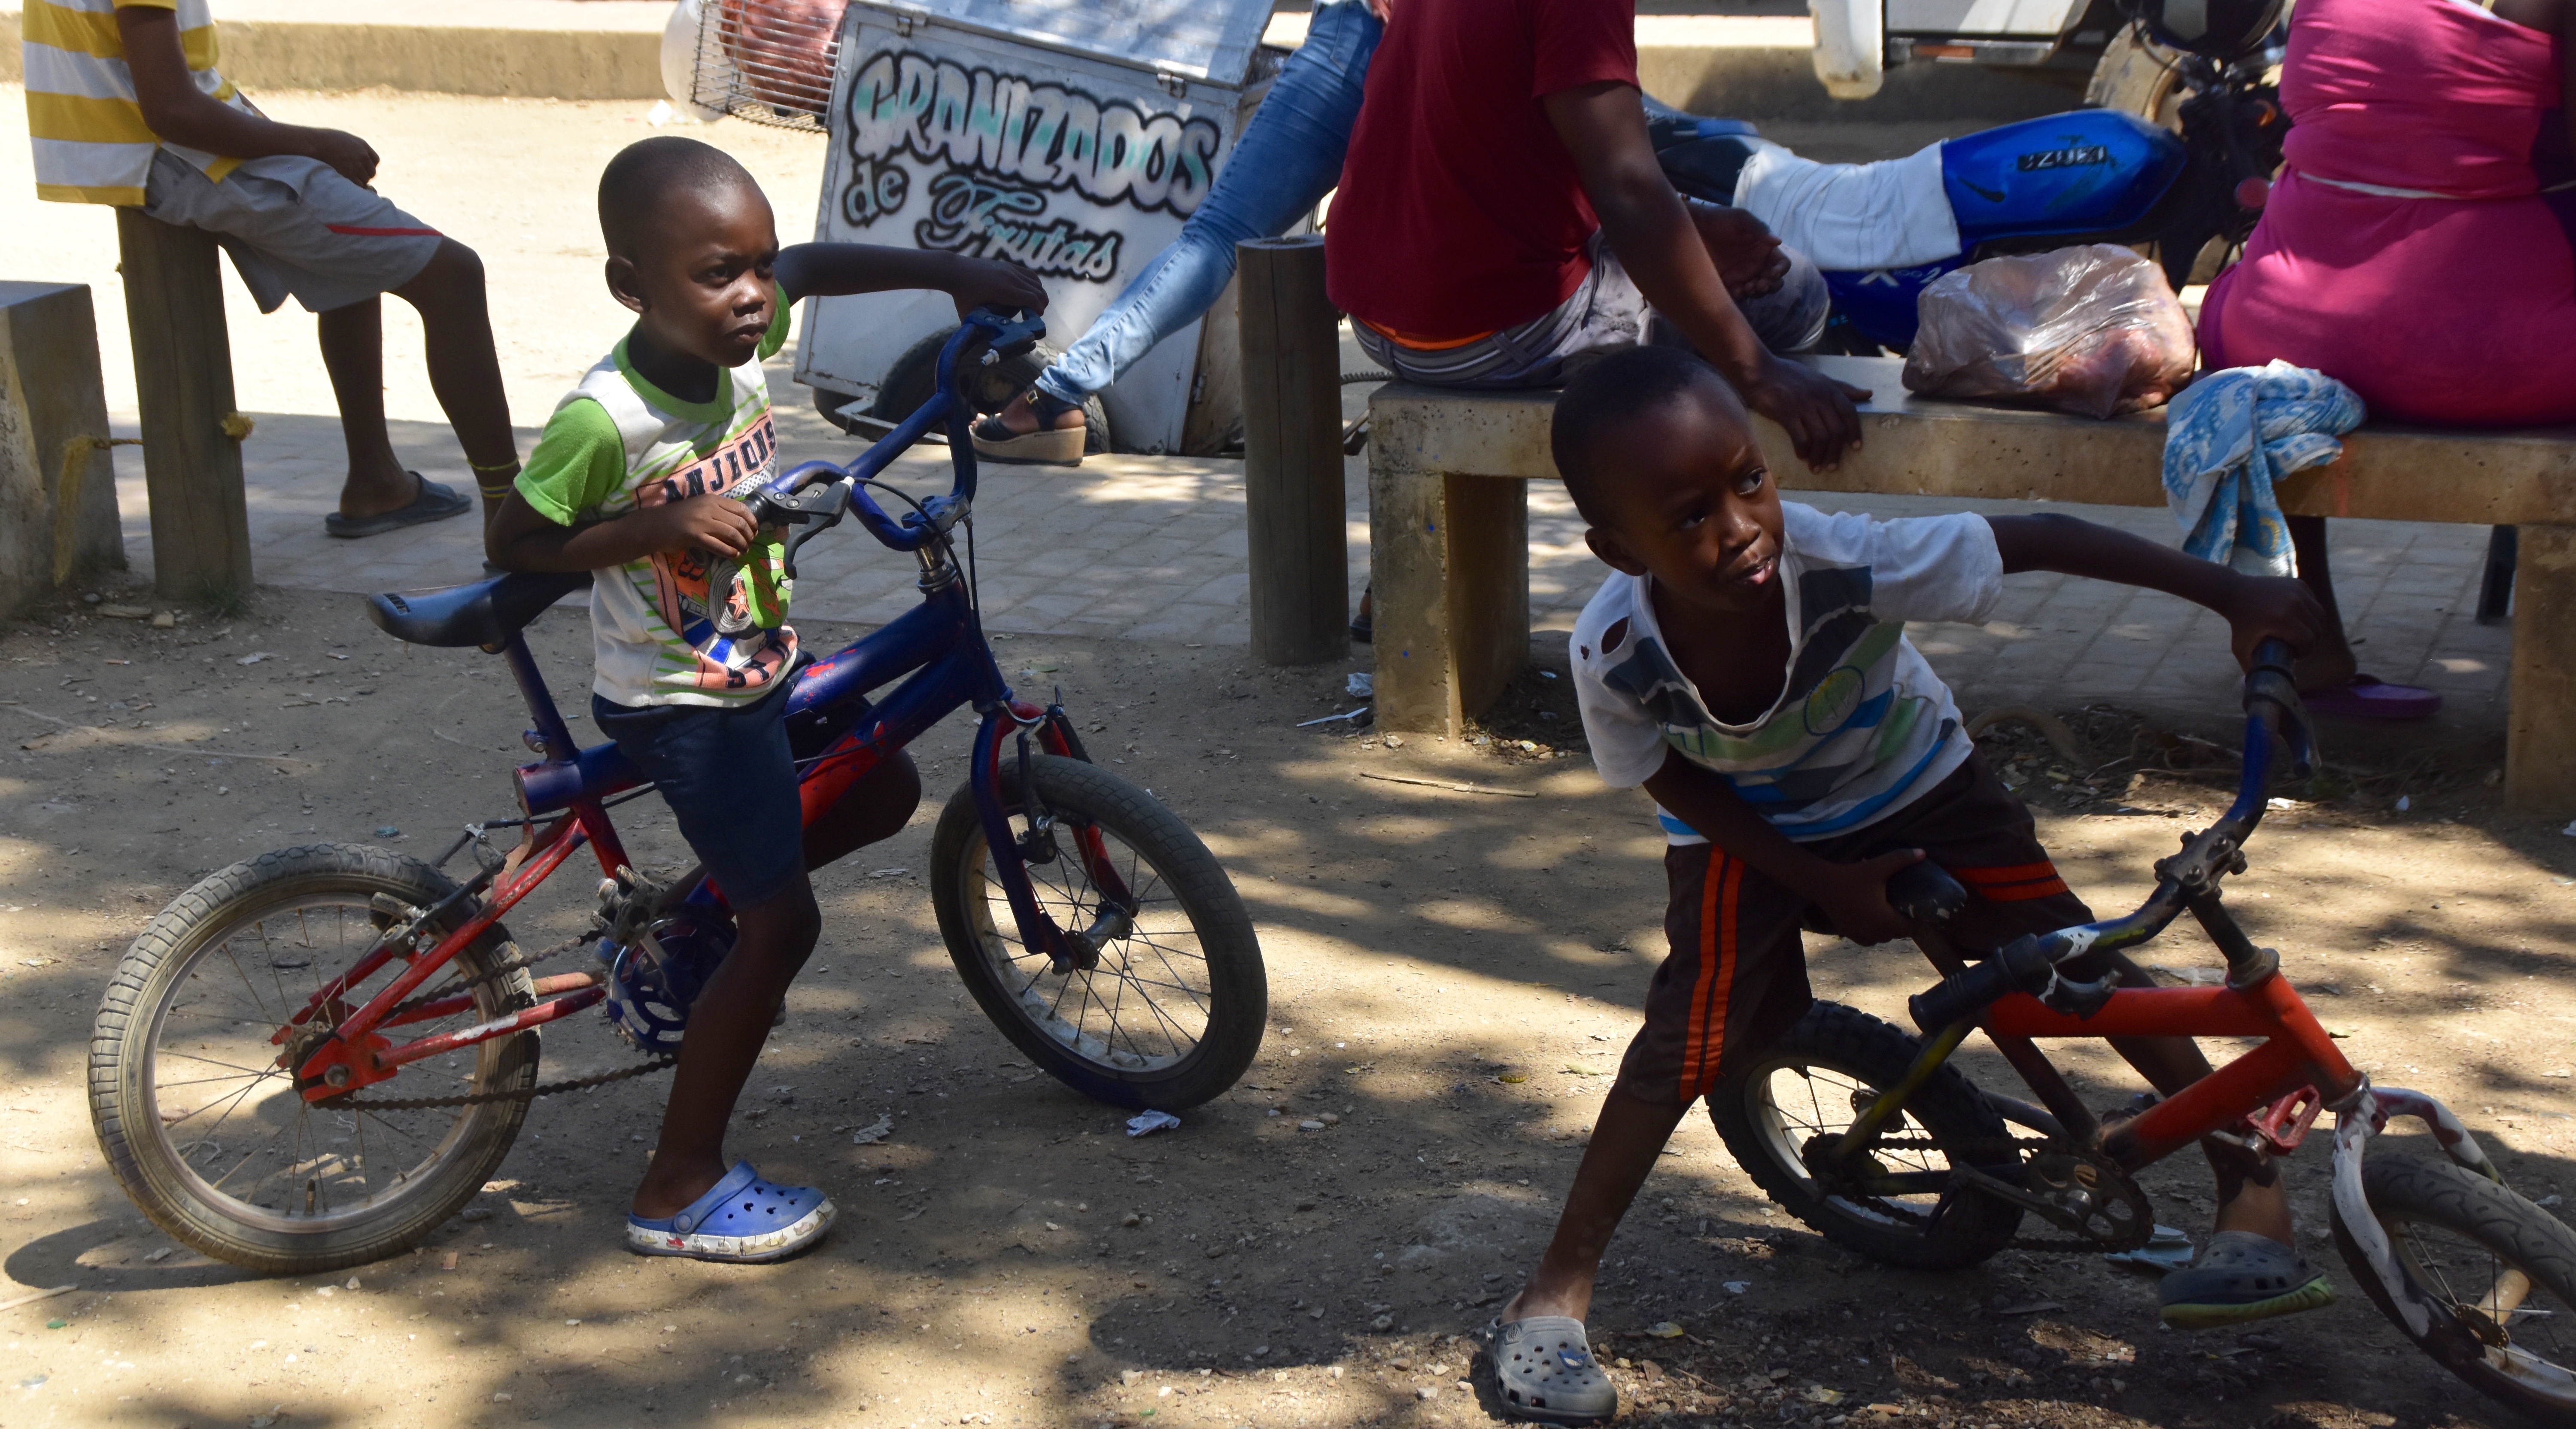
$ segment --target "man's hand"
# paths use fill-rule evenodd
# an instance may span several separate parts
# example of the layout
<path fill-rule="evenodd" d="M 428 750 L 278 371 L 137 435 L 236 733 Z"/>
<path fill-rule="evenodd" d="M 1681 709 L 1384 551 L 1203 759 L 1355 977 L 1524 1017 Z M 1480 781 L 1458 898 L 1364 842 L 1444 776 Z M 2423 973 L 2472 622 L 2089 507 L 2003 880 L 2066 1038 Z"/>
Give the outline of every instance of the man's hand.
<path fill-rule="evenodd" d="M 1044 312 L 1049 299 L 1042 281 L 1033 272 L 1017 264 L 999 260 L 960 257 L 955 275 L 941 286 L 953 296 L 960 319 L 978 307 L 990 307 L 1006 311 Z"/>
<path fill-rule="evenodd" d="M 1760 377 L 1741 391 L 1747 406 L 1781 426 L 1791 437 L 1796 454 L 1812 471 L 1831 471 L 1846 448 L 1860 447 L 1862 434 L 1854 403 L 1869 400 L 1872 392 L 1831 379 L 1800 363 L 1776 357 L 1767 357 Z"/>
<path fill-rule="evenodd" d="M 1891 907 L 1886 896 L 1887 881 L 1896 873 L 1925 859 L 1924 852 L 1916 848 L 1883 855 L 1855 864 L 1827 864 L 1818 885 L 1803 890 L 1822 909 L 1840 935 L 1867 947 L 1911 935 L 1914 926 Z"/>
<path fill-rule="evenodd" d="M 309 128 L 301 131 L 309 136 L 305 151 L 308 156 L 325 164 L 361 187 L 370 187 L 379 165 L 379 156 L 366 141 L 352 134 L 332 129 Z"/>
<path fill-rule="evenodd" d="M 1791 264 L 1779 241 L 1758 218 L 1743 209 L 1695 201 L 1687 201 L 1693 224 L 1730 295 L 1739 301 L 1777 292 Z"/>
<path fill-rule="evenodd" d="M 758 527 L 744 504 L 724 495 L 707 493 L 638 512 L 633 519 L 644 527 L 638 538 L 649 541 L 652 550 L 696 549 L 720 557 L 740 557 L 758 536 Z"/>
<path fill-rule="evenodd" d="M 2250 577 L 2238 575 L 2219 609 L 2231 625 L 2231 646 L 2240 667 L 2251 671 L 2256 645 L 2269 637 L 2286 641 L 2294 653 L 2304 655 L 2328 643 L 2332 621 L 2311 591 L 2298 579 L 2282 577 Z"/>

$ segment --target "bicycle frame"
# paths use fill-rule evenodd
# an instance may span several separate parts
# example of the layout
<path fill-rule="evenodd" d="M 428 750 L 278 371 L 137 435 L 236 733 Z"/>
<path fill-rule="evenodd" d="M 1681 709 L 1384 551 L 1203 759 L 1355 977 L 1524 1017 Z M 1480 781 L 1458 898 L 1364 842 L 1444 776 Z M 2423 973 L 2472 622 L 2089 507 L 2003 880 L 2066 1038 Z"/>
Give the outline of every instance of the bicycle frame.
<path fill-rule="evenodd" d="M 1047 754 L 1088 761 L 1063 708 L 1015 700 L 985 639 L 970 591 L 946 544 L 946 530 L 969 517 L 977 473 L 954 372 L 971 333 L 1007 338 L 1044 330 L 978 315 L 953 336 L 940 361 L 940 388 L 930 401 L 848 466 L 806 462 L 774 480 L 756 498 L 808 525 L 789 542 L 789 553 L 852 509 L 881 543 L 920 557 L 922 604 L 877 631 L 799 670 L 787 697 L 789 740 L 799 759 L 802 819 L 809 828 L 879 762 L 961 707 L 980 715 L 969 781 L 989 848 L 1024 946 L 1047 953 L 1058 972 L 1097 961 L 1090 935 L 1068 934 L 1036 901 L 999 784 L 1004 740 L 1034 731 Z M 515 631 L 493 650 L 504 657 L 535 725 L 524 738 L 543 758 L 513 772 L 521 826 L 551 817 L 517 867 L 490 865 L 435 906 L 386 931 L 351 968 L 318 990 L 270 1040 L 302 1054 L 293 1068 L 306 1101 L 324 1101 L 390 1078 L 408 1063 L 533 1028 L 594 1006 L 609 995 L 602 975 L 584 973 L 544 979 L 538 1004 L 469 1027 L 396 1045 L 382 1030 L 450 1016 L 472 1004 L 467 992 L 404 1009 L 403 1002 L 586 845 L 610 878 L 628 863 L 605 802 L 645 782 L 613 743 L 580 748 L 549 692 L 523 636 Z M 859 488 L 945 417 L 955 481 L 950 496 L 930 498 L 921 513 L 896 522 Z M 1081 829 L 1074 842 L 1094 883 L 1132 917 L 1134 901 L 1095 830 Z M 410 965 L 363 1006 L 349 1011 L 341 995 L 400 956 Z M 490 894 L 452 933 L 433 935 L 429 927 L 488 888 Z M 723 908 L 722 890 L 703 878 L 677 901 Z M 798 497 L 824 480 L 839 499 L 829 509 L 801 505 Z M 310 1047 L 295 1035 L 319 1017 L 333 1030 Z M 1043 837 L 1051 821 L 1043 809 L 1032 810 L 1033 833 Z M 882 704 L 871 705 L 868 693 L 901 680 Z"/>
<path fill-rule="evenodd" d="M 1982 1029 L 2048 1110 L 1988 1097 L 2002 1114 L 2062 1143 L 2095 1148 L 2124 1170 L 2135 1171 L 2197 1141 L 2216 1139 L 2244 1152 L 2292 1154 L 2323 1110 L 2335 1112 L 2333 1192 L 2340 1221 L 2410 1330 L 2420 1339 L 2436 1324 L 2459 1325 L 2505 1373 L 2549 1377 L 2559 1372 L 2527 1356 L 2509 1356 L 2454 1312 L 2413 1288 L 2365 1196 L 2361 1172 L 2368 1141 L 2395 1115 L 2419 1118 L 2453 1162 L 2502 1185 L 2502 1175 L 2451 1110 L 2423 1092 L 2375 1087 L 2348 1062 L 2279 969 L 2278 954 L 2254 945 L 2222 905 L 2220 879 L 2245 867 L 2241 850 L 2267 808 L 2277 737 L 2302 767 L 2314 753 L 2288 669 L 2288 650 L 2267 641 L 2249 678 L 2243 775 L 2237 800 L 2210 828 L 2188 837 L 2181 855 L 2158 864 L 2158 888 L 2136 913 L 2020 942 L 1971 971 L 1933 927 L 1917 939 L 1949 980 L 1914 1000 L 1913 1014 L 1930 1035 L 1899 1083 L 1882 1091 L 1812 1163 L 1862 1195 L 1947 1194 L 1992 1177 L 1981 1167 L 1942 1172 L 1855 1174 L 1871 1142 L 1973 1031 Z M 2041 1039 L 2259 1037 L 2259 1045 L 2105 1131 L 2035 1044 Z M 2188 911 L 2227 958 L 2229 977 L 2224 987 L 2159 988 L 2068 982 L 2057 966 L 2095 950 L 2113 954 L 2159 935 Z M 2529 1286 L 2499 1282 L 2487 1296 L 2490 1318 L 2516 1305 Z"/>

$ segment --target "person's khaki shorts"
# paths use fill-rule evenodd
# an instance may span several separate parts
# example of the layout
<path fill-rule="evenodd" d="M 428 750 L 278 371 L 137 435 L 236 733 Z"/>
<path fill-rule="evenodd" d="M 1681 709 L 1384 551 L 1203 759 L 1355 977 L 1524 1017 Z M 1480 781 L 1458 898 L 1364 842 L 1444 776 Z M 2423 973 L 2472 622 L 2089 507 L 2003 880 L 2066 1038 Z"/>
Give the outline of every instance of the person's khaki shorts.
<path fill-rule="evenodd" d="M 281 155 L 247 160 L 216 181 L 166 149 L 155 156 L 142 211 L 163 222 L 202 229 L 216 235 L 263 312 L 274 312 L 290 295 L 315 313 L 351 306 L 405 285 L 429 263 L 443 236 L 369 188 L 361 187 L 318 160 Z"/>

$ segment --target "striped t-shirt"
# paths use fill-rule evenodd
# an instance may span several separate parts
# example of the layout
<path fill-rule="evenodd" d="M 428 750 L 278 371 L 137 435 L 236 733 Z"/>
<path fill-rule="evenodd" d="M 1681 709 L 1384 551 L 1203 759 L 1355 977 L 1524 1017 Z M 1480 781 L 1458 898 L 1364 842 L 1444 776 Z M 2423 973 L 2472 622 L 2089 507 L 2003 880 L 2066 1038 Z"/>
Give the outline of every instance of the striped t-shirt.
<path fill-rule="evenodd" d="M 774 320 L 752 361 L 719 374 L 713 399 L 697 404 L 668 395 L 632 369 L 624 340 L 561 401 L 515 484 L 535 511 L 562 525 L 587 524 L 711 492 L 740 496 L 777 475 L 776 437 L 762 362 L 782 347 L 789 331 L 789 305 L 781 295 Z M 709 589 L 716 559 L 696 548 L 660 552 L 593 575 L 594 691 L 612 703 L 630 707 L 660 705 L 738 706 L 767 697 L 796 659 L 796 635 L 783 622 L 791 593 L 777 533 L 765 531 L 746 554 L 730 590 Z M 716 611 L 728 608 L 749 619 L 753 628 L 729 638 L 715 627 Z"/>
<path fill-rule="evenodd" d="M 2001 596 L 2002 563 L 1990 524 L 1974 514 L 1883 521 L 1784 502 L 1782 547 L 1777 568 L 1792 648 L 1782 692 L 1769 710 L 1748 724 L 1728 725 L 1709 713 L 1696 686 L 1676 665 L 1661 631 L 1647 578 L 1615 572 L 1585 607 L 1574 628 L 1573 675 L 1585 732 L 1601 777 L 1615 788 L 1641 785 L 1661 768 L 1668 749 L 1723 777 L 1768 822 L 1792 840 L 1822 839 L 1852 831 L 1900 810 L 1963 763 L 1971 749 L 1951 692 L 1903 634 L 1906 620 L 1984 622 Z M 1691 826 L 1658 807 L 1659 821 L 1673 844 L 1706 842 Z"/>
<path fill-rule="evenodd" d="M 216 32 L 205 0 L 26 0 L 22 18 L 24 79 L 39 198 L 48 200 L 142 206 L 154 153 L 163 147 L 218 181 L 241 161 L 160 140 L 146 124 L 124 53 L 114 11 L 123 8 L 174 10 L 190 78 L 206 95 L 248 114 L 258 113 L 216 69 Z"/>

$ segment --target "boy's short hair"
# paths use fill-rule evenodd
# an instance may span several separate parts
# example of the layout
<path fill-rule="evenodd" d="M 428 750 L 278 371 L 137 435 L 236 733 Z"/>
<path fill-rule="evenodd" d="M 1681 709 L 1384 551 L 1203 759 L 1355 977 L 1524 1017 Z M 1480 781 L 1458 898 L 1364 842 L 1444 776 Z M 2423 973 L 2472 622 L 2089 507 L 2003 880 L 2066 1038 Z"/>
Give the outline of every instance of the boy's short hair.
<path fill-rule="evenodd" d="M 1566 384 L 1553 414 L 1551 445 L 1555 465 L 1579 513 L 1593 526 L 1607 525 L 1593 456 L 1606 433 L 1648 412 L 1671 404 L 1679 395 L 1704 381 L 1732 399 L 1734 393 L 1714 366 L 1684 348 L 1660 346 L 1627 347 L 1585 364 Z"/>
<path fill-rule="evenodd" d="M 635 258 L 640 239 L 654 231 L 656 220 L 669 212 L 669 200 L 677 194 L 714 192 L 740 185 L 757 189 L 757 182 L 731 155 L 701 141 L 672 134 L 638 140 L 615 155 L 603 170 L 596 199 L 603 238 L 611 256 Z"/>

